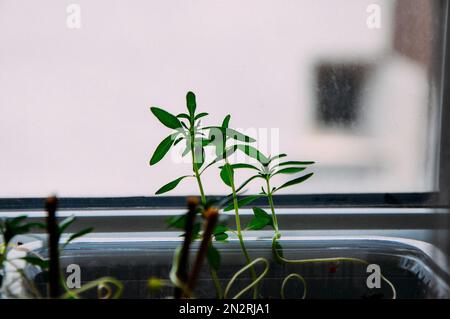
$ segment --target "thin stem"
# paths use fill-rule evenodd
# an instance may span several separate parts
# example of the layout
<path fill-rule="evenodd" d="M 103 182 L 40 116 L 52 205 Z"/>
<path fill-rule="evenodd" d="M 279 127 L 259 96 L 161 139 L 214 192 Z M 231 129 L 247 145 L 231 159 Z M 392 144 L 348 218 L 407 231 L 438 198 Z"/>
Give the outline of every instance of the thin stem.
<path fill-rule="evenodd" d="M 353 262 L 359 264 L 367 265 L 370 264 L 366 261 L 358 258 L 346 257 L 319 258 L 310 259 L 290 260 L 283 257 L 279 254 L 275 246 L 276 240 L 274 236 L 272 244 L 272 249 L 275 255 L 278 260 L 287 264 L 295 264 L 318 263 L 324 263 L 347 262 Z M 392 299 L 396 299 L 397 295 L 395 287 L 390 280 L 388 280 L 385 276 L 381 274 L 381 279 L 386 282 L 391 289 L 392 293 Z"/>
<path fill-rule="evenodd" d="M 205 206 L 206 204 L 206 198 L 203 186 L 199 172 L 198 165 L 196 161 L 195 152 L 195 140 L 194 123 L 191 122 L 190 133 L 190 146 L 192 158 L 193 170 L 196 178 L 200 193 L 202 205 Z M 210 268 L 211 276 L 216 289 L 216 291 L 218 298 L 222 298 L 222 288 L 216 271 L 211 267 Z"/>
<path fill-rule="evenodd" d="M 271 188 L 270 187 L 270 182 L 269 178 L 266 178 L 267 192 L 267 194 L 269 205 L 271 209 L 272 214 L 273 224 L 275 230 L 275 234 L 279 239 L 280 235 L 279 228 L 278 226 L 278 223 L 275 211 L 274 206 Z"/>
<path fill-rule="evenodd" d="M 251 264 L 251 260 L 244 243 L 241 226 L 239 213 L 239 209 L 238 204 L 236 191 L 234 183 L 234 179 L 227 159 L 225 161 L 227 165 L 228 174 L 230 178 L 230 183 L 232 191 L 234 208 L 235 210 L 235 218 L 236 222 L 237 236 L 239 240 L 240 245 L 246 260 L 246 264 L 249 265 Z M 254 266 L 249 267 L 253 283 L 257 279 L 255 270 Z M 253 298 L 256 299 L 258 298 L 258 285 L 255 283 L 253 293 Z"/>
<path fill-rule="evenodd" d="M 264 269 L 260 276 L 259 276 L 243 289 L 236 294 L 232 299 L 237 299 L 239 298 L 250 289 L 257 286 L 262 280 L 266 275 L 269 269 L 269 262 L 264 258 L 257 258 L 249 264 L 242 268 L 237 272 L 233 275 L 225 289 L 224 298 L 227 298 L 230 290 L 232 286 L 239 276 L 248 269 L 254 267 L 255 264 L 259 263 L 263 263 L 264 265 Z"/>

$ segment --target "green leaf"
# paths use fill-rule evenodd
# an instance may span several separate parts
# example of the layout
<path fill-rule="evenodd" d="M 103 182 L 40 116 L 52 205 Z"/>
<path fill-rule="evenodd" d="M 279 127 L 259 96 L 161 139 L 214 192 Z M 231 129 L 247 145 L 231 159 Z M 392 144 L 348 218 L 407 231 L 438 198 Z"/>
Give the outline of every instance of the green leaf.
<path fill-rule="evenodd" d="M 151 109 L 152 113 L 156 116 L 161 123 L 169 128 L 174 129 L 180 128 L 183 126 L 177 117 L 164 110 L 160 108 L 155 107 L 151 107 Z"/>
<path fill-rule="evenodd" d="M 239 150 L 240 150 L 246 154 L 248 156 L 257 160 L 262 164 L 264 165 L 268 164 L 269 160 L 269 159 L 258 150 L 255 148 L 249 145 L 237 145 Z"/>
<path fill-rule="evenodd" d="M 181 137 L 176 140 L 175 141 L 173 145 L 175 146 L 176 145 L 184 139 L 184 137 Z"/>
<path fill-rule="evenodd" d="M 257 178 L 260 178 L 265 179 L 260 175 L 255 175 L 249 178 L 244 182 L 236 189 L 236 193 L 238 193 L 248 184 L 253 180 Z"/>
<path fill-rule="evenodd" d="M 197 120 L 201 118 L 209 115 L 208 113 L 204 112 L 200 113 L 199 114 L 195 116 L 195 120 Z"/>
<path fill-rule="evenodd" d="M 230 119 L 231 117 L 231 115 L 227 115 L 224 119 L 222 124 L 222 128 L 228 128 Z"/>
<path fill-rule="evenodd" d="M 224 233 L 220 233 L 222 234 L 216 234 L 214 235 L 214 239 L 217 241 L 226 241 L 228 238 L 229 237 L 228 234 Z"/>
<path fill-rule="evenodd" d="M 11 227 L 17 226 L 18 224 L 27 219 L 27 215 L 22 215 L 18 216 L 12 219 L 8 220 L 7 219 L 7 223 L 9 223 Z"/>
<path fill-rule="evenodd" d="M 172 216 L 167 219 L 166 222 L 167 223 L 169 228 L 172 228 L 185 229 L 186 222 L 187 218 L 187 215 L 185 214 L 177 216 Z"/>
<path fill-rule="evenodd" d="M 298 165 L 299 165 L 303 166 L 315 164 L 315 162 L 311 161 L 287 161 L 289 162 L 284 162 L 279 164 L 279 166 Z"/>
<path fill-rule="evenodd" d="M 237 205 L 238 203 L 238 208 L 242 207 L 251 203 L 257 199 L 262 197 L 265 195 L 252 195 L 239 200 L 238 199 Z M 225 210 L 223 211 L 230 211 L 234 209 L 234 204 L 232 204 L 223 209 Z"/>
<path fill-rule="evenodd" d="M 239 169 L 246 168 L 253 169 L 258 171 L 260 170 L 256 167 L 250 164 L 240 163 L 236 163 L 238 164 L 231 164 L 231 167 L 234 169 Z"/>
<path fill-rule="evenodd" d="M 269 220 L 267 224 L 273 226 L 273 223 L 272 216 L 270 215 L 264 210 L 258 207 L 253 207 L 253 212 L 256 218 L 261 219 Z"/>
<path fill-rule="evenodd" d="M 287 156 L 287 154 L 286 154 L 282 153 L 284 154 L 279 154 L 270 158 L 270 162 L 271 162 L 278 159 L 283 158 Z"/>
<path fill-rule="evenodd" d="M 208 168 L 218 162 L 226 158 L 227 158 L 234 153 L 237 149 L 237 145 L 235 145 L 233 146 L 228 148 L 221 154 L 204 168 L 200 174 L 201 174 Z"/>
<path fill-rule="evenodd" d="M 207 259 L 209 264 L 214 270 L 219 271 L 221 259 L 219 251 L 211 244 L 210 244 L 207 251 Z"/>
<path fill-rule="evenodd" d="M 49 260 L 48 260 L 33 256 L 27 256 L 20 259 L 22 259 L 32 265 L 40 267 L 43 270 L 48 269 L 49 265 Z"/>
<path fill-rule="evenodd" d="M 247 229 L 252 230 L 258 230 L 262 229 L 268 225 L 273 225 L 272 217 L 268 214 L 262 209 L 257 207 L 253 207 L 254 217 L 247 226 Z"/>
<path fill-rule="evenodd" d="M 175 141 L 175 140 L 178 135 L 178 133 L 174 133 L 165 138 L 157 147 L 151 158 L 150 163 L 150 165 L 154 165 L 160 161 L 167 153 L 170 149 Z"/>
<path fill-rule="evenodd" d="M 226 163 L 222 168 L 220 172 L 220 176 L 222 180 L 227 186 L 231 187 L 233 179 L 234 179 L 234 173 L 232 168 L 230 164 Z"/>
<path fill-rule="evenodd" d="M 93 228 L 91 227 L 82 230 L 78 232 L 73 234 L 66 240 L 65 245 L 69 244 L 71 242 L 77 238 L 81 237 L 93 231 Z"/>
<path fill-rule="evenodd" d="M 227 128 L 225 131 L 225 135 L 230 138 L 235 139 L 235 140 L 248 143 L 255 142 L 256 140 L 233 129 Z"/>
<path fill-rule="evenodd" d="M 65 219 L 60 223 L 59 224 L 58 226 L 59 234 L 65 233 L 63 232 L 75 221 L 75 217 L 74 216 L 70 216 Z"/>
<path fill-rule="evenodd" d="M 183 176 L 176 179 L 161 187 L 155 194 L 158 195 L 165 193 L 175 188 L 181 181 L 182 180 L 187 177 L 189 177 L 192 175 L 185 175 L 187 176 Z"/>
<path fill-rule="evenodd" d="M 298 184 L 299 184 L 305 181 L 311 177 L 315 173 L 311 173 L 306 175 L 305 175 L 290 181 L 277 188 L 276 187 L 276 192 L 277 191 L 284 188 Z"/>
<path fill-rule="evenodd" d="M 278 171 L 272 174 L 272 176 L 274 176 L 278 174 L 294 174 L 302 171 L 306 169 L 303 167 L 289 167 L 287 168 L 281 169 Z"/>
<path fill-rule="evenodd" d="M 190 116 L 188 114 L 184 113 L 181 113 L 176 116 L 178 118 L 183 118 L 188 120 L 189 122 L 190 120 Z"/>
<path fill-rule="evenodd" d="M 192 233 L 192 240 L 200 239 L 201 238 L 200 233 L 202 224 L 200 222 L 196 222 L 195 224 L 194 222 Z"/>
<path fill-rule="evenodd" d="M 219 234 L 224 233 L 230 229 L 226 226 L 224 225 L 220 225 L 220 224 L 216 226 L 213 231 L 213 234 Z"/>
<path fill-rule="evenodd" d="M 191 117 L 193 118 L 195 113 L 196 107 L 196 97 L 194 93 L 192 92 L 188 92 L 186 96 L 186 102 L 187 108 Z"/>

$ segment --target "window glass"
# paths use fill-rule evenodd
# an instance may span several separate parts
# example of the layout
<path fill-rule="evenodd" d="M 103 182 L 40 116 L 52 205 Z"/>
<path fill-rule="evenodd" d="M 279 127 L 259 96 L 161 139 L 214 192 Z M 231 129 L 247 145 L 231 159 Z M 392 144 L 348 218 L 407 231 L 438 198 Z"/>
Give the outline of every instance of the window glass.
<path fill-rule="evenodd" d="M 176 114 L 185 110 L 185 93 L 190 90 L 197 94 L 198 110 L 210 113 L 203 124 L 219 125 L 227 114 L 232 114 L 231 125 L 261 140 L 259 147 L 268 154 L 287 153 L 292 160 L 313 160 L 317 162 L 311 169 L 316 175 L 307 182 L 288 189 L 285 193 L 414 192 L 435 191 L 438 144 L 441 65 L 443 25 L 441 1 L 417 0 L 382 1 L 348 0 L 276 0 L 221 1 L 211 0 L 131 1 L 79 0 L 75 2 L 52 0 L 1 0 L 0 8 L 0 197 L 22 197 L 45 196 L 54 191 L 61 196 L 151 196 L 160 186 L 191 171 L 189 161 L 180 160 L 179 147 L 154 167 L 147 164 L 158 143 L 170 133 L 151 114 L 149 106 L 160 106 Z M 207 194 L 225 194 L 228 190 L 219 178 L 217 169 L 212 169 L 203 176 Z M 196 183 L 186 180 L 169 194 L 176 195 L 197 193 Z M 248 191 L 259 191 L 260 187 L 256 182 Z M 279 184 L 292 176 L 278 176 Z M 245 179 L 245 173 L 236 178 Z"/>

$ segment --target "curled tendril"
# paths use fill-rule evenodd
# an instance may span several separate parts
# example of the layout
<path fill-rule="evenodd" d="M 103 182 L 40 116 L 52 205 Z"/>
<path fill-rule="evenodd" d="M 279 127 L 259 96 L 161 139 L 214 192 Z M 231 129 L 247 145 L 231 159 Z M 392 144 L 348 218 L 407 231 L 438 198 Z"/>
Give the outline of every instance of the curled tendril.
<path fill-rule="evenodd" d="M 306 298 L 307 290 L 307 284 L 304 278 L 300 275 L 296 273 L 292 273 L 287 276 L 283 280 L 280 292 L 281 296 L 282 299 L 286 299 L 284 291 L 285 291 L 285 287 L 289 280 L 293 279 L 294 278 L 299 280 L 303 285 L 303 292 L 302 299 L 304 299 Z"/>
<path fill-rule="evenodd" d="M 181 289 L 183 292 L 183 294 L 189 297 L 191 296 L 191 293 L 188 288 L 186 284 L 181 280 L 179 278 L 177 275 L 179 262 L 180 254 L 181 250 L 181 246 L 180 246 L 176 248 L 173 259 L 172 264 L 171 270 L 169 274 L 169 278 L 173 285 L 174 286 Z"/>
<path fill-rule="evenodd" d="M 229 292 L 232 287 L 234 283 L 241 274 L 255 265 L 259 263 L 263 263 L 264 265 L 264 269 L 260 275 L 248 285 L 237 293 L 232 299 L 237 299 L 256 285 L 265 277 L 269 269 L 269 263 L 266 259 L 261 257 L 254 260 L 250 263 L 243 267 L 235 273 L 229 282 L 225 289 L 224 294 L 224 298 L 227 299 L 228 297 Z"/>
<path fill-rule="evenodd" d="M 104 281 L 97 286 L 97 293 L 98 299 L 111 299 L 113 292 L 112 288 L 107 284 Z"/>
<path fill-rule="evenodd" d="M 115 278 L 109 277 L 103 277 L 96 280 L 90 282 L 77 289 L 72 290 L 68 291 L 60 298 L 65 299 L 73 298 L 78 299 L 80 298 L 79 294 L 92 289 L 97 288 L 98 295 L 100 299 L 117 299 L 121 297 L 123 290 L 123 284 Z M 101 296 L 102 290 L 106 290 L 106 294 Z M 117 287 L 114 292 L 110 285 Z"/>
<path fill-rule="evenodd" d="M 352 262 L 365 265 L 370 265 L 367 261 L 357 258 L 344 257 L 322 258 L 311 259 L 291 260 L 285 258 L 279 255 L 276 245 L 278 237 L 274 236 L 272 243 L 272 249 L 276 259 L 281 263 L 292 264 L 300 264 L 315 263 L 348 262 Z M 396 290 L 394 286 L 391 281 L 386 278 L 385 276 L 381 274 L 381 279 L 388 284 L 392 291 L 392 295 L 391 299 L 396 299 L 397 295 Z"/>

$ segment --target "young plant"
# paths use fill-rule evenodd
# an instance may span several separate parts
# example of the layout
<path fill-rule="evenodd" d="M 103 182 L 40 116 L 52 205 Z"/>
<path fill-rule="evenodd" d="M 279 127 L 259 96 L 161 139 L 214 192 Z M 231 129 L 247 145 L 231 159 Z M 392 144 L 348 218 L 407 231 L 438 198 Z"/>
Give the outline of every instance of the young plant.
<path fill-rule="evenodd" d="M 3 278 L 5 274 L 5 264 L 8 263 L 15 267 L 22 277 L 27 284 L 30 289 L 36 291 L 34 285 L 28 280 L 21 270 L 16 267 L 14 263 L 9 263 L 7 257 L 9 249 L 18 245 L 12 245 L 11 242 L 16 236 L 28 234 L 32 229 L 37 228 L 42 228 L 43 226 L 41 223 L 27 222 L 27 215 L 21 215 L 11 219 L 4 219 L 0 220 L 0 234 L 2 238 L 0 246 L 0 291 L 2 288 L 3 282 Z"/>
<path fill-rule="evenodd" d="M 229 123 L 231 116 L 227 115 L 224 120 L 221 127 L 215 127 L 210 133 L 210 138 L 215 135 L 217 140 L 221 142 L 216 144 L 216 154 L 225 154 L 224 159 L 225 164 L 220 169 L 220 176 L 225 185 L 231 188 L 233 205 L 235 213 L 236 233 L 240 246 L 245 258 L 246 264 L 250 270 L 251 278 L 254 283 L 257 279 L 256 272 L 251 259 L 245 246 L 240 219 L 238 202 L 234 176 L 234 169 L 245 167 L 245 163 L 239 166 L 235 165 L 234 166 L 230 165 L 228 158 L 231 155 L 238 149 L 244 151 L 250 149 L 251 146 L 244 144 L 234 144 L 228 147 L 227 142 L 231 140 L 240 140 L 244 142 L 255 142 L 255 140 L 249 137 L 242 139 L 232 138 L 233 132 L 229 133 Z M 253 298 L 258 298 L 258 286 L 256 282 L 253 291 Z M 215 134 L 213 130 L 217 131 Z"/>
<path fill-rule="evenodd" d="M 60 268 L 60 252 L 69 244 L 76 239 L 92 232 L 93 228 L 89 228 L 83 229 L 69 236 L 60 248 L 60 239 L 70 225 L 71 226 L 75 221 L 75 217 L 71 216 L 58 223 L 56 219 L 56 214 L 58 206 L 58 199 L 53 196 L 46 199 L 45 208 L 47 212 L 47 219 L 46 224 L 35 223 L 41 228 L 46 228 L 48 235 L 48 244 L 49 258 L 47 259 L 35 254 L 21 258 L 29 264 L 39 267 L 43 271 L 48 274 L 48 284 L 49 288 L 48 295 L 51 298 L 76 299 L 80 298 L 81 293 L 91 289 L 95 288 L 99 291 L 99 297 L 104 298 L 118 298 L 122 292 L 123 286 L 120 282 L 113 278 L 107 277 L 101 278 L 90 282 L 75 290 L 70 290 L 67 286 Z M 100 296 L 100 291 L 103 289 L 110 291 L 104 296 Z M 116 292 L 113 294 L 109 284 L 116 286 Z M 64 294 L 61 293 L 64 289 Z"/>
<path fill-rule="evenodd" d="M 175 130 L 161 142 L 156 149 L 150 161 L 150 165 L 154 165 L 160 161 L 168 152 L 172 147 L 185 140 L 186 145 L 183 155 L 191 154 L 192 162 L 192 175 L 188 175 L 182 176 L 170 182 L 159 189 L 156 194 L 163 194 L 174 189 L 184 178 L 194 177 L 197 182 L 201 198 L 201 205 L 204 211 L 208 204 L 201 178 L 202 174 L 211 166 L 223 160 L 228 164 L 228 157 L 234 153 L 237 149 L 246 149 L 248 143 L 254 142 L 255 140 L 229 127 L 230 116 L 226 116 L 221 126 L 216 126 L 202 127 L 200 119 L 209 114 L 203 113 L 196 114 L 196 98 L 194 93 L 188 92 L 186 96 L 187 113 L 182 113 L 175 116 L 160 108 L 152 107 L 151 111 L 164 126 Z M 211 267 L 211 272 L 219 298 L 222 296 L 221 288 L 217 278 L 217 272 L 220 262 L 220 255 L 212 244 L 208 251 L 208 261 Z M 236 215 L 237 233 L 247 264 L 251 262 L 243 241 L 238 212 L 236 208 Z M 225 241 L 228 236 L 225 231 L 229 230 L 223 225 L 218 224 L 213 234 L 216 241 Z M 206 166 L 202 168 L 205 162 L 205 147 L 214 145 L 215 149 L 216 158 Z M 169 226 L 178 226 L 178 228 L 184 228 L 185 224 L 180 224 L 181 218 L 176 218 L 169 222 Z M 228 140 L 232 140 L 242 143 L 230 146 L 226 146 Z M 251 269 L 252 278 L 256 280 L 256 275 L 252 266 Z M 199 229 L 198 223 L 195 229 Z M 255 288 L 255 296 L 258 294 Z"/>
<path fill-rule="evenodd" d="M 201 205 L 204 209 L 208 204 L 201 177 L 206 167 L 200 172 L 201 167 L 204 165 L 205 157 L 205 152 L 204 148 L 211 143 L 211 140 L 207 139 L 205 134 L 207 129 L 200 127 L 201 123 L 200 119 L 208 115 L 208 112 L 196 113 L 197 106 L 195 93 L 191 92 L 187 92 L 186 99 L 187 113 L 181 113 L 176 116 L 158 107 L 151 107 L 150 110 L 163 125 L 173 130 L 157 147 L 150 160 L 150 165 L 153 166 L 163 159 L 172 147 L 183 141 L 186 144 L 183 156 L 191 154 L 192 170 L 192 174 L 179 177 L 158 189 L 155 194 L 158 195 L 166 193 L 176 188 L 183 179 L 190 178 L 195 178 L 199 189 L 201 200 Z M 217 272 L 220 262 L 220 258 L 216 249 L 211 245 L 209 251 L 209 256 L 208 260 L 213 280 L 218 296 L 222 297 L 222 289 L 217 276 Z M 177 221 L 183 221 L 179 218 L 169 221 L 169 226 L 177 226 L 184 229 L 184 224 L 180 225 Z"/>
<path fill-rule="evenodd" d="M 335 264 L 341 262 L 352 262 L 360 264 L 369 265 L 367 261 L 356 258 L 343 257 L 295 260 L 291 260 L 284 257 L 281 244 L 279 242 L 281 235 L 275 210 L 273 195 L 281 190 L 304 182 L 313 176 L 313 173 L 304 174 L 289 181 L 277 187 L 273 187 L 271 183 L 271 179 L 279 174 L 289 175 L 301 173 L 309 166 L 316 162 L 310 161 L 279 161 L 287 156 L 286 154 L 281 154 L 271 157 L 267 157 L 263 155 L 258 151 L 253 151 L 254 154 L 258 154 L 258 156 L 253 156 L 259 161 L 259 166 L 244 164 L 235 164 L 230 166 L 233 168 L 247 168 L 255 171 L 255 174 L 245 181 L 235 192 L 239 192 L 253 180 L 260 179 L 264 182 L 259 194 L 246 197 L 238 201 L 237 206 L 241 207 L 250 204 L 258 198 L 266 197 L 271 211 L 271 215 L 264 210 L 258 207 L 253 207 L 254 216 L 246 228 L 250 230 L 259 230 L 269 226 L 274 229 L 274 235 L 272 241 L 272 249 L 273 255 L 276 261 L 282 264 L 295 264 L 318 263 L 322 262 Z M 307 288 L 306 281 L 301 275 L 293 273 L 288 275 L 283 281 L 281 288 L 281 296 L 284 297 L 284 290 L 288 281 L 292 279 L 298 279 L 303 285 L 304 289 L 303 298 L 306 298 Z M 396 291 L 394 286 L 387 278 L 382 275 L 381 277 L 390 287 L 392 291 L 392 298 L 396 299 Z M 224 211 L 232 210 L 235 207 L 229 205 Z"/>

